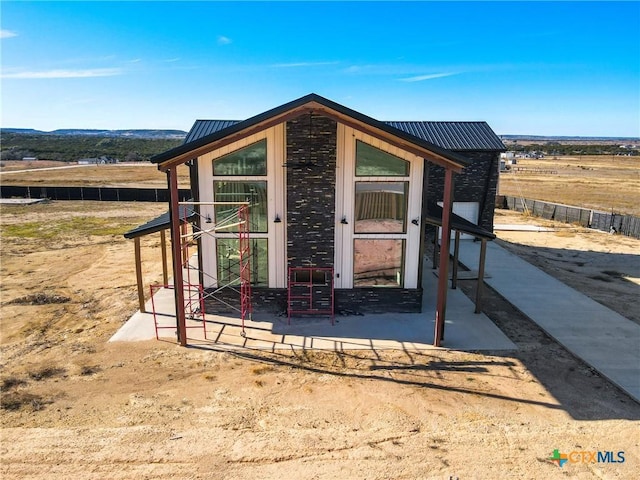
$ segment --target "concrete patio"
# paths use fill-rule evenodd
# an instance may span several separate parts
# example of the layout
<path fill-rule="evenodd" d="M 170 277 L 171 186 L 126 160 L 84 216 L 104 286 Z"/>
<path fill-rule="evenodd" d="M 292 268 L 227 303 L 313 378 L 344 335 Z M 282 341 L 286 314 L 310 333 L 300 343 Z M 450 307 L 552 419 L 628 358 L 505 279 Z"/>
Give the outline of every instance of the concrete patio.
<path fill-rule="evenodd" d="M 438 349 L 433 346 L 437 278 L 429 263 L 425 261 L 423 280 L 425 292 L 423 299 L 423 312 L 416 314 L 402 314 L 392 313 L 358 316 L 336 316 L 334 326 L 328 317 L 292 318 L 290 326 L 287 317 L 255 312 L 252 321 L 245 322 L 245 336 L 242 335 L 241 319 L 237 316 L 206 315 L 206 339 L 201 321 L 187 320 L 188 343 L 193 346 L 229 349 L 247 348 L 266 350 L 315 349 L 341 351 L 346 350 L 371 349 L 379 350 L 392 349 L 415 351 Z M 445 348 L 456 350 L 512 350 L 518 348 L 483 314 L 474 314 L 474 304 L 461 290 L 448 290 Z M 176 342 L 176 326 L 173 289 L 161 289 L 155 294 L 154 299 L 160 337 Z M 109 341 L 137 341 L 157 338 L 153 314 L 137 312 Z M 146 306 L 149 313 L 153 311 L 150 300 Z"/>

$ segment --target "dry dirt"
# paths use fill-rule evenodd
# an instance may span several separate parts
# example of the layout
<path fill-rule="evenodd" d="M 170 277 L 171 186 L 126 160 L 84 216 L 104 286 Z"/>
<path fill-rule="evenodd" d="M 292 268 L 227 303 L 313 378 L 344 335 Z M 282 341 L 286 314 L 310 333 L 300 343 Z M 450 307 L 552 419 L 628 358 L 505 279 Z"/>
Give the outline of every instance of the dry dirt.
<path fill-rule="evenodd" d="M 167 175 L 157 170 L 157 165 L 149 163 L 126 163 L 99 165 L 82 165 L 66 162 L 39 160 L 37 161 L 3 161 L 0 169 L 2 182 L 5 185 L 42 186 L 89 186 L 116 187 L 167 188 Z M 180 188 L 189 188 L 189 176 L 188 167 L 181 165 L 178 169 L 178 180 Z"/>
<path fill-rule="evenodd" d="M 528 169 L 524 172 L 500 173 L 499 194 L 534 199 L 619 213 L 640 216 L 640 157 L 602 156 L 551 156 L 541 159 L 518 159 L 515 167 Z"/>
<path fill-rule="evenodd" d="M 561 348 L 489 288 L 485 310 L 519 347 L 507 352 L 426 351 L 420 354 L 382 351 L 329 353 L 240 351 L 234 353 L 182 348 L 168 342 L 106 343 L 109 338 L 137 308 L 132 242 L 123 239 L 121 232 L 164 211 L 165 205 L 76 202 L 54 202 L 43 205 L 2 208 L 1 276 L 2 432 L 0 472 L 5 479 L 261 478 L 464 479 L 636 478 L 640 456 L 640 406 Z M 605 248 L 630 262 L 629 247 L 637 252 L 640 242 L 608 236 L 604 245 L 591 233 L 577 229 L 548 236 L 545 245 L 528 247 L 526 253 L 541 251 L 555 268 L 562 269 L 547 249 L 571 259 L 578 251 L 583 265 L 565 264 L 575 271 L 592 266 L 590 252 Z M 566 454 L 573 451 L 624 451 L 625 463 L 570 463 L 561 468 L 548 460 L 555 448 Z M 152 234 L 143 241 L 145 283 L 160 280 L 159 238 Z M 623 264 L 606 269 L 621 273 L 610 282 L 593 279 L 581 287 L 591 292 L 620 284 L 628 274 Z M 500 236 L 512 245 L 539 242 L 540 234 L 516 234 L 520 237 Z M 472 292 L 474 282 L 460 281 L 461 289 Z"/>

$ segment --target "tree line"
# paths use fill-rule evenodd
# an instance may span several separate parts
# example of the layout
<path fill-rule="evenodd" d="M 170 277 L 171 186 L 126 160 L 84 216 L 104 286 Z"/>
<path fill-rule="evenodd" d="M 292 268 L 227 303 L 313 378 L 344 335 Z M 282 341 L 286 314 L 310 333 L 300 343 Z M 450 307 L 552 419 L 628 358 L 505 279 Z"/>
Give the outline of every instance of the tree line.
<path fill-rule="evenodd" d="M 640 150 L 637 148 L 630 148 L 625 146 L 608 144 L 562 144 L 558 142 L 548 142 L 541 144 L 519 144 L 515 143 L 507 145 L 509 150 L 519 152 L 540 152 L 546 155 L 627 155 L 635 156 L 640 155 Z"/>
<path fill-rule="evenodd" d="M 98 158 L 103 156 L 117 159 L 121 161 L 147 161 L 153 156 L 182 144 L 182 139 L 157 139 L 95 136 L 91 135 L 46 135 L 14 133 L 2 133 L 1 143 L 0 160 L 21 160 L 26 157 L 35 157 L 41 160 L 55 160 L 69 162 L 75 162 L 84 158 Z"/>

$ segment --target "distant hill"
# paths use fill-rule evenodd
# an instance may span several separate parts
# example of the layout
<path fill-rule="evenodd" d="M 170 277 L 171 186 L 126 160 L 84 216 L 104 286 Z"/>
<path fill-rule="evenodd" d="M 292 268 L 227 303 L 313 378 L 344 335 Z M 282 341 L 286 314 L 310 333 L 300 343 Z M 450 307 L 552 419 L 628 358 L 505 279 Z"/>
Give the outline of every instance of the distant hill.
<path fill-rule="evenodd" d="M 618 143 L 622 144 L 629 143 L 640 143 L 640 137 L 596 137 L 574 136 L 553 136 L 531 135 L 515 135 L 507 134 L 505 135 L 499 135 L 503 141 L 523 141 L 540 143 L 545 142 L 557 142 L 561 143 L 566 142 L 585 144 L 597 143 L 601 143 L 605 144 L 610 143 Z"/>
<path fill-rule="evenodd" d="M 179 130 L 141 129 L 117 130 L 83 129 L 59 129 L 49 132 L 32 129 L 10 128 L 1 128 L 0 135 L 9 134 L 46 135 L 51 136 L 84 136 L 107 137 L 141 138 L 152 139 L 185 139 L 187 132 Z"/>
<path fill-rule="evenodd" d="M 186 133 L 179 130 L 102 130 L 68 129 L 43 132 L 32 129 L 20 129 L 4 128 L 0 130 L 1 142 L 0 160 L 20 160 L 26 157 L 34 157 L 41 160 L 55 160 L 73 162 L 86 158 L 94 158 L 107 157 L 123 161 L 143 161 L 148 160 L 153 156 L 175 147 L 183 143 Z"/>

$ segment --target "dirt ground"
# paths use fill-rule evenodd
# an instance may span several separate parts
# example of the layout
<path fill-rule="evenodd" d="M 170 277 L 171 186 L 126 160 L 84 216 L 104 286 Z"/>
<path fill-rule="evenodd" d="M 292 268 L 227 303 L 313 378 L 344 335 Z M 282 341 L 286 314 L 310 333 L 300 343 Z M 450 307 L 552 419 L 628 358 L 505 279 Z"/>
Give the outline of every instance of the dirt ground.
<path fill-rule="evenodd" d="M 640 241 L 623 235 L 613 235 L 599 231 L 522 215 L 505 210 L 496 210 L 495 223 L 514 224 L 518 223 L 537 225 L 553 228 L 551 232 L 496 231 L 499 244 L 572 287 L 580 291 L 624 316 L 640 324 L 640 308 L 638 301 L 640 294 Z"/>
<path fill-rule="evenodd" d="M 167 188 L 167 179 L 165 174 L 157 170 L 157 165 L 149 163 L 126 163 L 99 165 L 80 165 L 69 162 L 40 160 L 36 161 L 3 161 L 0 170 L 3 185 L 44 186 L 91 186 L 112 187 Z M 178 180 L 180 188 L 189 188 L 189 176 L 188 167 L 183 165 L 178 167 Z"/>
<path fill-rule="evenodd" d="M 499 194 L 507 195 L 577 206 L 610 212 L 640 216 L 639 188 L 640 182 L 640 156 L 633 157 L 602 155 L 580 156 L 549 156 L 539 159 L 517 159 L 517 164 L 512 167 L 526 170 L 517 172 L 500 173 Z"/>
<path fill-rule="evenodd" d="M 519 350 L 501 352 L 426 351 L 307 352 L 217 351 L 182 348 L 168 342 L 106 343 L 111 336 L 137 308 L 132 242 L 121 237 L 124 231 L 162 212 L 166 205 L 83 202 L 55 202 L 27 207 L 1 208 L 1 372 L 2 390 L 0 472 L 5 479 L 261 478 L 462 479 L 636 478 L 640 456 L 640 406 L 567 352 L 488 287 L 484 310 L 517 345 Z M 628 304 L 627 315 L 637 320 L 638 256 L 640 241 L 562 226 L 562 231 L 546 233 L 501 232 L 499 241 L 567 280 L 585 277 L 577 287 L 607 304 Z M 561 452 L 623 452 L 624 463 L 571 462 L 560 468 L 548 459 L 556 448 Z M 151 235 L 143 240 L 145 284 L 161 280 L 159 236 Z M 496 224 L 532 220 L 500 211 Z M 460 281 L 461 288 L 472 294 L 474 282 Z M 634 301 L 619 301 L 629 287 Z M 604 254 L 616 264 L 597 260 Z"/>

